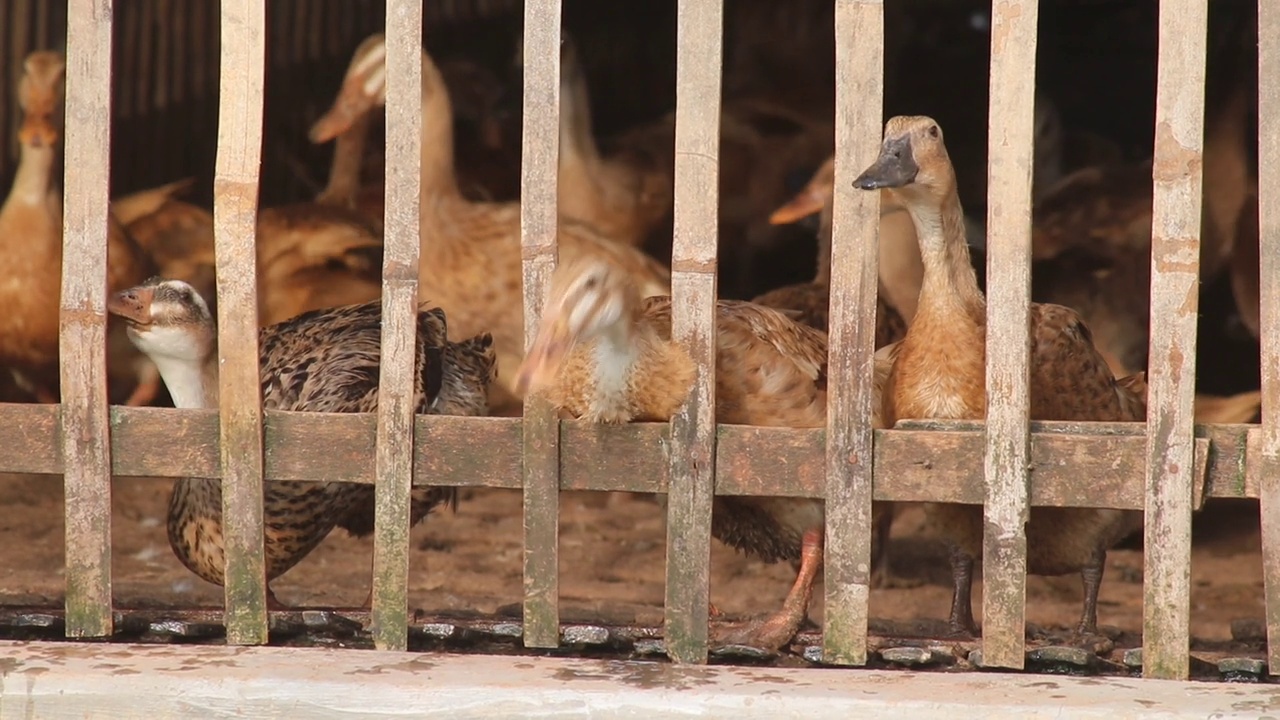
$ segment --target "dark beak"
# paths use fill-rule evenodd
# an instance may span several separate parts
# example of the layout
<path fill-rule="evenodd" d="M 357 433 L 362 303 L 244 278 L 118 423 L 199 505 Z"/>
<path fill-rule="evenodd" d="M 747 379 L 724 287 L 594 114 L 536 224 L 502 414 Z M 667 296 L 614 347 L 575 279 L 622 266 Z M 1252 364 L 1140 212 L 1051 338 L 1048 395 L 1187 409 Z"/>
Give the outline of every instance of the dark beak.
<path fill-rule="evenodd" d="M 899 138 L 884 140 L 879 158 L 853 181 L 854 188 L 865 190 L 903 187 L 914 181 L 919 169 L 913 158 L 910 136 L 904 136 Z"/>

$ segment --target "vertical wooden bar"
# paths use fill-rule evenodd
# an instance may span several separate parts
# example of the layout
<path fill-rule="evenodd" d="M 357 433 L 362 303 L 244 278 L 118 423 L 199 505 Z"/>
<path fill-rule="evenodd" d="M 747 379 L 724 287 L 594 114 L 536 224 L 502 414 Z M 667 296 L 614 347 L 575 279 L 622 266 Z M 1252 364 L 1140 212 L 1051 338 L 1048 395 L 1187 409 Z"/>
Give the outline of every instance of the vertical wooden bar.
<path fill-rule="evenodd" d="M 382 301 L 383 314 L 376 451 L 376 498 L 371 631 L 377 648 L 403 650 L 407 648 L 410 499 L 413 465 L 416 329 L 418 278 L 421 169 L 422 55 L 423 10 L 421 0 L 388 0 L 386 28 L 386 199 L 384 211 L 384 255 Z"/>
<path fill-rule="evenodd" d="M 715 472 L 716 393 L 715 388 L 719 147 L 724 0 L 678 0 L 674 180 L 674 232 L 672 260 L 673 339 L 688 348 L 698 367 L 693 392 L 671 423 L 664 637 L 670 659 L 684 663 L 707 662 L 710 531 Z"/>
<path fill-rule="evenodd" d="M 1280 6 L 1272 0 L 1258 0 L 1258 61 L 1259 65 L 1258 150 L 1258 183 L 1260 287 L 1260 336 L 1262 348 L 1261 383 L 1263 412 L 1260 453 L 1260 503 L 1268 643 L 1268 667 L 1271 675 L 1280 674 L 1280 71 Z"/>
<path fill-rule="evenodd" d="M 1033 158 L 1034 102 L 1038 0 L 1018 0 L 993 4 L 991 39 L 987 245 L 988 258 L 986 372 L 985 524 L 983 574 L 983 663 L 990 666 L 1022 669 L 1025 655 L 1025 606 L 1027 557 L 1025 527 L 1029 512 L 1028 474 L 1030 393 L 1028 328 L 1030 293 L 1031 223 L 1031 185 Z"/>
<path fill-rule="evenodd" d="M 824 540 L 824 603 L 823 660 L 828 663 L 865 665 L 871 554 L 871 512 L 873 457 L 873 430 L 870 424 L 874 394 L 872 378 L 878 284 L 878 194 L 853 191 L 852 174 L 872 163 L 878 153 L 883 103 L 883 0 L 838 0 L 835 9 L 836 55 L 836 169 L 833 212 L 828 363 L 826 525 Z"/>
<path fill-rule="evenodd" d="M 1194 461 L 1193 408 L 1199 276 L 1207 0 L 1162 0 L 1159 9 L 1159 37 L 1153 170 L 1151 316 L 1148 374 L 1146 505 L 1145 509 L 1143 673 L 1148 678 L 1185 679 L 1189 671 L 1190 584 L 1192 489 Z"/>
<path fill-rule="evenodd" d="M 561 0 L 526 0 L 524 10 L 523 62 L 524 70 L 521 188 L 521 229 L 523 253 L 523 290 L 526 350 L 532 343 L 557 258 L 557 178 L 559 153 Z M 556 647 L 559 641 L 558 566 L 559 421 L 553 408 L 541 397 L 526 398 L 523 411 L 524 602 L 523 607 L 523 642 L 528 647 Z"/>
<path fill-rule="evenodd" d="M 105 348 L 105 298 L 107 270 L 108 194 L 110 145 L 112 6 L 90 0 L 75 0 L 69 5 L 65 81 L 65 148 L 63 254 L 60 314 L 60 374 L 65 496 L 66 634 L 71 637 L 102 637 L 112 633 L 111 582 L 111 469 Z"/>
<path fill-rule="evenodd" d="M 221 4 L 221 39 L 218 141 L 215 175 L 214 214 L 220 376 L 219 380 L 223 526 L 226 555 L 225 592 L 227 641 L 234 644 L 259 644 L 267 642 L 266 591 L 263 536 L 263 457 L 256 285 L 256 220 L 262 137 L 266 17 L 264 4 L 256 0 L 223 0 Z"/>

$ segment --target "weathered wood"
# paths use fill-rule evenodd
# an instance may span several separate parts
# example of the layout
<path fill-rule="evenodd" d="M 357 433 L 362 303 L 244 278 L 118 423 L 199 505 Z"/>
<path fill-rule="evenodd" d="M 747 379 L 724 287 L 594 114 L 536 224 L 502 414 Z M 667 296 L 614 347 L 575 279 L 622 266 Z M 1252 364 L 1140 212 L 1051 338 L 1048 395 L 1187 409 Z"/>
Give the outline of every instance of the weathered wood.
<path fill-rule="evenodd" d="M 672 254 L 672 338 L 686 348 L 698 366 L 694 386 L 686 403 L 672 419 L 670 432 L 664 639 L 669 657 L 679 663 L 705 663 L 707 658 L 710 539 L 710 527 L 716 460 L 715 385 L 717 277 L 715 271 L 717 253 L 719 152 L 724 0 L 679 0 L 677 11 L 677 53 L 674 161 L 674 230 Z"/>
<path fill-rule="evenodd" d="M 266 18 L 265 5 L 257 0 L 224 0 L 221 5 L 219 118 L 214 200 L 215 259 L 217 267 L 217 294 L 223 524 L 226 554 L 225 587 L 227 639 L 232 644 L 261 644 L 267 641 L 263 531 L 263 448 L 256 287 L 256 219 L 262 136 Z"/>
<path fill-rule="evenodd" d="M 1268 644 L 1268 667 L 1271 674 L 1280 674 L 1280 292 L 1280 202 L 1280 75 L 1275 71 L 1280 65 L 1280 6 L 1270 0 L 1258 0 L 1258 54 L 1259 80 L 1258 135 L 1259 287 L 1268 289 L 1260 294 L 1260 338 L 1262 347 L 1261 378 L 1263 421 L 1252 465 L 1256 467 L 1259 481 L 1262 544 Z"/>
<path fill-rule="evenodd" d="M 3 466 L 0 472 L 47 474 L 63 475 L 62 443 L 60 437 L 61 419 L 61 409 L 59 405 L 13 404 L 0 403 L 0 447 L 18 449 L 3 454 Z M 119 440 L 112 431 L 111 436 L 113 458 L 119 456 L 114 450 L 118 445 Z"/>
<path fill-rule="evenodd" d="M 1162 0 L 1159 7 L 1159 37 L 1153 169 L 1151 319 L 1148 373 L 1148 452 L 1144 555 L 1144 582 L 1143 673 L 1147 678 L 1186 679 L 1189 668 L 1190 575 L 1193 451 L 1193 408 L 1195 384 L 1197 315 L 1198 309 L 1207 0 Z"/>
<path fill-rule="evenodd" d="M 386 141 L 384 227 L 384 259 L 382 278 L 382 325 L 375 465 L 376 488 L 371 631 L 377 649 L 407 649 L 410 494 L 413 476 L 415 416 L 414 399 L 420 218 L 422 91 L 422 3 L 418 0 L 386 0 Z"/>
<path fill-rule="evenodd" d="M 66 634 L 72 637 L 99 637 L 111 634 L 111 491 L 107 380 L 105 363 L 107 250 L 112 19 L 112 6 L 90 0 L 76 0 L 69 5 L 65 81 L 65 157 L 62 273 L 59 333 L 62 449 L 65 491 L 65 524 Z"/>
<path fill-rule="evenodd" d="M 883 2 L 862 0 L 842 0 L 836 3 L 836 157 L 832 223 L 827 414 L 825 461 L 826 526 L 824 536 L 824 612 L 823 659 L 826 663 L 864 665 L 867 657 L 866 640 L 870 589 L 873 432 L 870 422 L 874 392 L 872 384 L 878 285 L 878 193 L 854 192 L 852 175 L 873 162 L 878 152 L 883 101 Z"/>
<path fill-rule="evenodd" d="M 1038 0 L 995 2 L 992 7 L 988 149 L 986 387 L 987 431 L 984 464 L 986 482 L 983 557 L 983 665 L 1020 669 L 1024 666 L 1027 552 L 1025 527 L 1028 519 L 1028 477 L 1030 396 L 1028 327 L 1029 321 L 1031 242 L 1031 187 L 1034 135 L 1034 99 L 1038 12 Z"/>
<path fill-rule="evenodd" d="M 561 0 L 528 0 L 524 5 L 523 69 L 524 73 L 521 181 L 521 216 L 525 349 L 532 345 L 557 259 L 560 74 Z M 531 397 L 523 406 L 524 568 L 523 637 L 526 647 L 555 647 L 559 644 L 558 573 L 559 426 L 554 408 L 542 397 Z"/>

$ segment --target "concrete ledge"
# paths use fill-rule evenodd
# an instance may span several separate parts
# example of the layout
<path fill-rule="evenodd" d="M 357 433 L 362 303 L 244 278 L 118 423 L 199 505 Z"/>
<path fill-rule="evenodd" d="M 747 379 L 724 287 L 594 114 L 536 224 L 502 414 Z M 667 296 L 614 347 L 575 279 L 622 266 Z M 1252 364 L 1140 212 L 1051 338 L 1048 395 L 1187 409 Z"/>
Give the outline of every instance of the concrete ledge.
<path fill-rule="evenodd" d="M 745 718 L 832 718 L 939 720 L 1083 718 L 1113 720 L 1123 718 L 1280 720 L 1280 686 L 978 673 L 924 673 L 867 671 L 852 669 L 789 669 L 676 667 L 662 663 L 306 649 L 0 642 L 0 720 L 27 718 L 244 718 L 326 719 L 436 717 L 464 720 L 515 717 L 648 718 L 652 717 Z"/>

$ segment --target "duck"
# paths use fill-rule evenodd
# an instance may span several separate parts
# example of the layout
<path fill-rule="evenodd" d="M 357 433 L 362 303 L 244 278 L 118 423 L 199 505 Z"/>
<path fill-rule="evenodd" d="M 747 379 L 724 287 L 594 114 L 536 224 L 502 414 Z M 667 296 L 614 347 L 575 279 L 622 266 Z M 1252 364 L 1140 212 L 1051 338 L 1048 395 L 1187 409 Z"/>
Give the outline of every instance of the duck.
<path fill-rule="evenodd" d="M 893 191 L 907 209 L 914 222 L 925 270 L 917 313 L 903 340 L 892 348 L 892 365 L 881 398 L 881 419 L 889 427 L 904 419 L 985 419 L 986 304 L 970 261 L 955 175 L 938 123 L 928 116 L 895 116 L 887 121 L 879 157 L 853 181 L 856 189 Z M 1077 312 L 1060 305 L 1030 304 L 1030 410 L 1033 420 L 1143 422 L 1146 411 L 1145 374 L 1117 379 L 1093 344 L 1089 330 Z M 1084 587 L 1082 613 L 1072 638 L 1082 643 L 1097 641 L 1097 600 L 1107 550 L 1141 526 L 1142 513 L 1130 510 L 1032 507 L 1026 529 L 1027 568 L 1036 575 L 1081 574 Z M 949 624 L 956 635 L 976 635 L 971 600 L 973 566 L 983 549 L 984 520 L 982 506 L 926 503 L 925 512 L 951 546 L 953 593 Z"/>
<path fill-rule="evenodd" d="M 563 415 L 593 423 L 666 422 L 679 410 L 693 387 L 696 361 L 671 337 L 672 303 L 670 296 L 643 297 L 634 277 L 599 259 L 582 256 L 565 261 L 555 270 L 542 316 L 528 355 L 513 375 L 520 391 L 539 394 Z M 810 428 L 825 426 L 827 342 L 825 333 L 794 321 L 780 311 L 744 301 L 720 299 L 716 306 L 716 418 L 718 423 Z M 809 498 L 715 496 L 711 534 L 724 543 L 768 562 L 787 560 L 801 563 L 795 581 L 778 613 L 716 635 L 715 642 L 747 645 L 773 652 L 791 639 L 805 619 L 815 577 L 822 563 L 823 501 Z M 887 376 L 888 365 L 880 361 L 876 366 L 879 380 Z M 883 506 L 873 505 L 873 522 L 878 522 Z"/>
<path fill-rule="evenodd" d="M 213 214 L 208 210 L 180 198 L 194 186 L 194 178 L 184 179 L 141 191 L 112 201 L 112 209 L 129 234 L 156 265 L 156 274 L 163 277 L 182 280 L 194 286 L 212 310 L 216 302 L 216 263 Z"/>
<path fill-rule="evenodd" d="M 602 157 L 593 134 L 590 98 L 585 72 L 572 39 L 565 35 L 561 45 L 561 110 L 558 170 L 558 211 L 564 216 L 589 225 L 608 238 L 635 247 L 642 247 L 672 209 L 672 179 L 663 173 L 647 172 L 640 167 L 613 157 Z"/>
<path fill-rule="evenodd" d="M 259 330 L 259 347 L 263 409 L 336 413 L 368 413 L 377 410 L 382 305 L 373 302 L 314 310 Z M 181 280 L 153 278 L 143 284 L 112 295 L 107 310 L 127 322 L 129 339 L 155 362 L 178 408 L 216 408 L 218 404 L 218 359 L 215 321 L 199 292 Z M 264 495 L 264 530 L 267 583 L 280 576 L 309 554 L 337 526 L 360 538 L 373 531 L 374 486 L 333 482 L 267 482 Z M 418 309 L 413 401 L 416 413 L 474 416 L 487 414 L 487 387 L 497 372 L 491 337 L 483 334 L 460 342 L 446 342 L 446 315 L 438 308 Z M 176 480 L 168 507 L 167 536 L 175 555 L 189 570 L 210 583 L 223 585 L 225 560 L 220 483 L 216 480 L 185 478 Z M 441 504 L 456 507 L 456 488 L 415 487 L 412 491 L 410 521 L 415 525 Z M 273 609 L 284 608 L 268 585 L 268 601 Z"/>
<path fill-rule="evenodd" d="M 438 304 L 450 317 L 450 330 L 460 339 L 483 331 L 492 333 L 500 367 L 518 367 L 524 356 L 522 285 L 523 277 L 519 203 L 474 202 L 460 194 L 454 168 L 450 99 L 437 67 L 424 49 L 422 56 L 422 131 L 419 288 L 420 297 Z M 353 60 L 338 100 L 312 127 L 312 140 L 326 141 L 349 125 L 351 119 L 386 103 L 385 41 L 381 34 L 361 45 L 365 53 Z M 670 287 L 670 270 L 638 249 L 608 239 L 584 224 L 561 217 L 557 233 L 559 259 L 565 261 L 583 255 L 607 260 L 634 277 L 645 295 L 667 294 Z M 499 391 L 491 401 L 497 408 L 520 404 L 521 397 L 509 378 L 501 375 L 494 387 Z"/>
<path fill-rule="evenodd" d="M 877 348 L 901 338 L 906 326 L 914 316 L 923 274 L 923 267 L 911 220 L 904 208 L 890 193 L 881 193 L 878 265 L 879 287 L 877 322 Z M 818 267 L 814 282 L 795 286 L 791 288 L 818 287 L 825 288 L 814 299 L 821 304 L 821 314 L 806 310 L 806 315 L 820 321 L 819 329 L 826 331 L 826 310 L 830 271 L 831 222 L 834 191 L 834 156 L 830 156 L 819 168 L 801 191 L 773 211 L 769 218 L 770 223 L 776 225 L 795 223 L 815 213 L 819 213 L 818 242 Z M 789 288 L 781 288 L 757 297 L 754 301 L 772 304 L 775 293 L 794 292 Z"/>
<path fill-rule="evenodd" d="M 19 385 L 41 403 L 58 403 L 60 318 L 63 248 L 62 194 L 53 180 L 60 149 L 60 122 L 64 97 L 65 60 L 60 53 L 40 50 L 25 57 L 17 97 L 23 120 L 18 132 L 20 159 L 14 183 L 0 210 L 0 271 L 7 280 L 0 288 L 0 303 L 7 309 L 0 318 L 0 365 L 11 369 Z M 155 271 L 153 265 L 121 225 L 112 212 L 107 213 L 107 288 L 120 289 L 142 281 Z M 154 399 L 161 385 L 152 365 L 136 353 L 110 352 L 107 367 L 110 387 L 133 386 L 124 404 L 143 405 Z M 118 340 L 121 327 L 109 322 L 108 341 Z"/>

